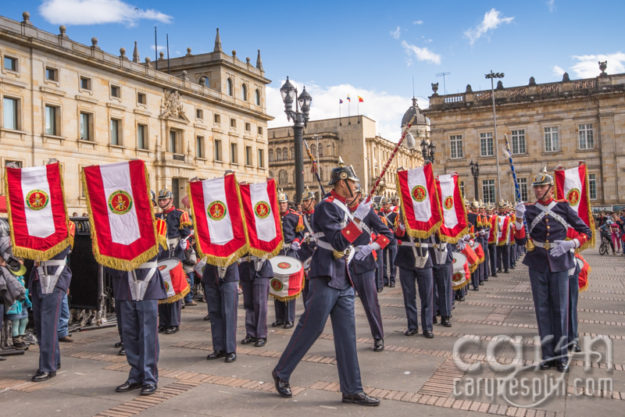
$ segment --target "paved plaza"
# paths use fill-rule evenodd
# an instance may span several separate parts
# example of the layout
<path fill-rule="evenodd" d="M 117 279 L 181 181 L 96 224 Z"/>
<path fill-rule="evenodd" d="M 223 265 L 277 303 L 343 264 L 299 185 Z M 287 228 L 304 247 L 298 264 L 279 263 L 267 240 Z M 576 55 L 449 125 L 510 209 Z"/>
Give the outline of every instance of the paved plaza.
<path fill-rule="evenodd" d="M 22 356 L 13 356 L 0 363 L 0 408 L 2 416 L 108 416 L 119 417 L 137 415 L 160 416 L 341 416 L 360 415 L 383 416 L 466 416 L 489 415 L 524 416 L 581 416 L 622 414 L 625 400 L 625 282 L 623 257 L 600 257 L 595 248 L 584 253 L 592 268 L 589 289 L 580 295 L 579 308 L 580 337 L 606 335 L 612 345 L 613 369 L 608 370 L 605 361 L 592 360 L 588 370 L 583 369 L 583 356 L 574 357 L 569 374 L 529 369 L 516 377 L 531 381 L 531 391 L 498 396 L 486 389 L 474 389 L 509 373 L 494 370 L 487 362 L 487 346 L 496 335 L 522 336 L 523 360 L 526 365 L 534 361 L 533 339 L 537 332 L 527 269 L 521 264 L 509 274 L 499 274 L 476 292 L 470 290 L 466 301 L 456 304 L 450 329 L 435 324 L 434 339 L 426 339 L 422 335 L 405 337 L 406 321 L 400 287 L 386 288 L 381 295 L 380 301 L 384 320 L 386 349 L 379 354 L 372 351 L 373 342 L 360 301 L 356 300 L 358 351 L 363 381 L 367 392 L 383 399 L 380 408 L 366 408 L 341 404 L 330 322 L 292 376 L 293 399 L 282 399 L 274 389 L 271 373 L 293 330 L 270 329 L 267 346 L 259 348 L 238 345 L 238 359 L 232 364 L 204 359 L 211 349 L 209 322 L 204 321 L 206 304 L 184 308 L 181 330 L 175 335 L 160 335 L 159 390 L 154 396 L 140 397 L 138 391 L 116 394 L 113 389 L 127 379 L 128 367 L 124 357 L 118 356 L 113 344 L 119 340 L 114 327 L 73 334 L 74 344 L 61 344 L 62 366 L 54 379 L 41 383 L 31 383 L 30 378 L 37 366 L 37 347 L 33 346 Z M 459 351 L 463 362 L 481 364 L 481 370 L 469 373 L 459 369 L 452 355 L 454 344 L 463 335 L 476 335 L 480 338 Z M 514 355 L 510 345 L 503 345 L 494 351 L 500 363 L 510 363 Z M 244 337 L 244 310 L 240 307 L 238 321 L 238 340 Z M 563 389 L 545 393 L 546 383 L 539 385 L 538 380 L 559 383 Z M 593 350 L 605 352 L 606 348 L 598 342 Z M 517 407 L 533 403 L 538 404 L 530 408 Z M 273 306 L 267 321 L 273 321 Z M 303 306 L 298 299 L 298 315 Z"/>

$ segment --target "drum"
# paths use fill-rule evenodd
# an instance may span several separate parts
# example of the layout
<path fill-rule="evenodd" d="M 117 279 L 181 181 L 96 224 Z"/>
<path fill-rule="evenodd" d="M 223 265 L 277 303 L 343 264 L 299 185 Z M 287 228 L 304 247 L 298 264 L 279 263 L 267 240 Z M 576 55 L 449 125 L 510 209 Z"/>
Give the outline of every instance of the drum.
<path fill-rule="evenodd" d="M 481 264 L 485 259 L 485 254 L 481 244 L 477 241 L 473 241 L 475 242 L 471 245 L 472 248 L 475 252 L 478 258 L 478 262 L 476 263 Z"/>
<path fill-rule="evenodd" d="M 280 301 L 287 301 L 296 298 L 302 292 L 304 284 L 304 269 L 302 264 L 298 259 L 287 256 L 276 256 L 269 260 L 273 270 L 274 276 L 270 282 L 270 295 Z"/>
<path fill-rule="evenodd" d="M 467 243 L 464 248 L 461 252 L 466 258 L 467 262 L 468 262 L 471 273 L 474 272 L 477 268 L 479 263 L 479 259 L 477 255 L 474 250 L 469 243 Z"/>
<path fill-rule="evenodd" d="M 158 261 L 158 268 L 162 276 L 167 294 L 167 298 L 163 300 L 159 300 L 159 304 L 172 303 L 181 299 L 189 293 L 190 289 L 187 279 L 180 260 L 173 258 Z"/>
<path fill-rule="evenodd" d="M 470 274 L 467 259 L 465 255 L 459 252 L 453 252 L 453 259 L 452 264 L 453 268 L 452 273 L 452 282 L 453 290 L 457 290 L 461 289 L 469 283 L 470 279 Z"/>

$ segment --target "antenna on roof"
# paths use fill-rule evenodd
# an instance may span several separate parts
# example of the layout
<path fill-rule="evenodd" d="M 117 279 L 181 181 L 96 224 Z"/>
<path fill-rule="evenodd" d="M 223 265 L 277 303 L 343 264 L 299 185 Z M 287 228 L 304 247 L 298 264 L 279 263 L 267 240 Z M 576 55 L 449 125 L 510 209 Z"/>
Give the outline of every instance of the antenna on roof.
<path fill-rule="evenodd" d="M 446 76 L 452 74 L 449 72 L 442 72 L 435 75 L 438 77 L 443 77 L 443 83 L 444 91 L 444 95 L 446 95 Z"/>

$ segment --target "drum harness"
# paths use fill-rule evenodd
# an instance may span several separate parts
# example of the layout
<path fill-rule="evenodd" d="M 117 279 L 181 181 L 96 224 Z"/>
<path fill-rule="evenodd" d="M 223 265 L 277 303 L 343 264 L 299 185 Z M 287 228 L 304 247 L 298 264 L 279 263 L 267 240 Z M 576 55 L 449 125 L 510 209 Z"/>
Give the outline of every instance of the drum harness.
<path fill-rule="evenodd" d="M 139 269 L 147 269 L 149 270 L 144 280 L 138 280 L 136 274 L 136 269 L 131 271 L 127 271 L 128 278 L 128 282 L 131 294 L 132 300 L 135 301 L 142 301 L 144 297 L 148 287 L 151 280 L 154 276 L 156 272 L 157 266 L 157 261 L 149 261 L 136 268 Z"/>
<path fill-rule="evenodd" d="M 51 294 L 56 286 L 57 282 L 65 268 L 66 264 L 66 257 L 62 259 L 54 260 L 41 261 L 37 267 L 37 271 L 40 282 L 40 285 L 42 294 Z M 55 273 L 51 274 L 47 270 L 51 267 L 57 267 Z"/>
<path fill-rule="evenodd" d="M 409 241 L 403 241 L 399 242 L 399 246 L 406 246 L 411 247 L 415 261 L 415 268 L 423 268 L 426 264 L 429 257 L 429 253 L 428 248 L 437 248 L 437 245 L 432 241 L 433 235 L 428 238 L 431 242 L 423 242 L 417 241 L 416 243 L 412 236 L 408 235 Z M 417 248 L 420 248 L 419 252 L 422 253 L 422 249 L 426 249 L 424 256 L 417 253 Z M 446 246 L 444 250 L 446 253 Z"/>

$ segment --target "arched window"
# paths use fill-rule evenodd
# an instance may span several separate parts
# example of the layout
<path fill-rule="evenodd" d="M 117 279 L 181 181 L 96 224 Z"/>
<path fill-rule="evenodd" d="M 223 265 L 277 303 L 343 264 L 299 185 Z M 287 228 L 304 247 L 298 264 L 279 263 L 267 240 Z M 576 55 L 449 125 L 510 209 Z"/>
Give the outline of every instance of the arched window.
<path fill-rule="evenodd" d="M 273 160 L 273 151 L 271 148 L 268 152 L 268 156 L 269 162 L 272 162 Z"/>
<path fill-rule="evenodd" d="M 231 78 L 228 78 L 227 81 L 227 93 L 229 96 L 233 96 L 233 83 Z"/>
<path fill-rule="evenodd" d="M 288 175 L 286 171 L 287 170 L 280 170 L 279 173 L 278 183 L 281 185 L 286 185 L 288 181 Z"/>
<path fill-rule="evenodd" d="M 279 147 L 276 151 L 276 161 L 280 161 L 282 158 L 281 154 L 282 156 L 281 150 Z"/>
<path fill-rule="evenodd" d="M 288 148 L 284 147 L 286 148 L 283 148 L 283 160 L 289 160 L 289 155 Z"/>
<path fill-rule="evenodd" d="M 247 85 L 245 84 L 243 84 L 242 87 L 242 93 L 241 91 L 242 99 L 245 101 L 247 101 L 248 97 Z"/>
<path fill-rule="evenodd" d="M 323 156 L 323 145 L 319 145 L 318 156 L 321 157 Z"/>
<path fill-rule="evenodd" d="M 260 106 L 261 104 L 261 98 L 260 91 L 261 90 L 257 89 L 255 91 L 255 102 L 257 106 Z"/>
<path fill-rule="evenodd" d="M 315 146 L 314 144 L 310 146 L 310 149 L 313 156 L 316 156 L 316 144 Z"/>

